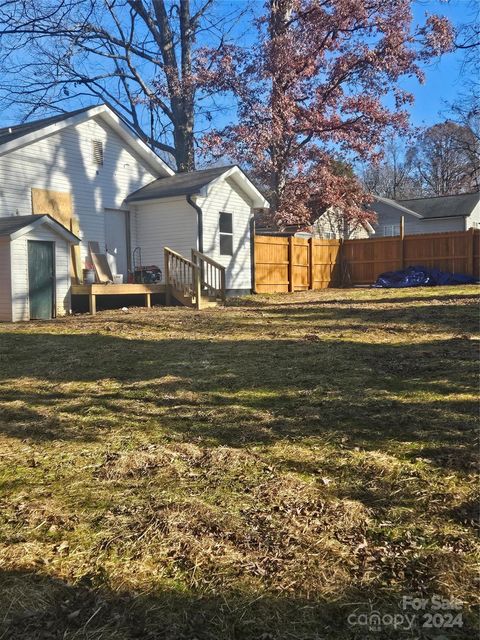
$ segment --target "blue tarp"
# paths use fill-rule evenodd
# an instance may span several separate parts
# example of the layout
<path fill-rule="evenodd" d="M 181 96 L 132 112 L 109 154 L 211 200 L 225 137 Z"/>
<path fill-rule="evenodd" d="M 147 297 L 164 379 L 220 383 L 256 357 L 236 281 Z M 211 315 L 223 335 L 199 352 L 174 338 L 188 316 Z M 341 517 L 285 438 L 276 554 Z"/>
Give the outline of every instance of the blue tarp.
<path fill-rule="evenodd" d="M 429 268 L 421 266 L 413 266 L 402 270 L 383 273 L 379 275 L 373 287 L 380 288 L 400 288 L 422 286 L 426 286 L 471 284 L 477 282 L 472 276 L 445 272 L 435 268 Z"/>

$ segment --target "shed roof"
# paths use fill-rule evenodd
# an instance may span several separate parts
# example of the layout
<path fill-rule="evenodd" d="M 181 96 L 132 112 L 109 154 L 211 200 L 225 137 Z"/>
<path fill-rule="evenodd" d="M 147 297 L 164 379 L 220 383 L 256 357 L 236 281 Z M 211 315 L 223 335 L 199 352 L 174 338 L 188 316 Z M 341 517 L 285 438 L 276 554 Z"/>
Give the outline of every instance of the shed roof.
<path fill-rule="evenodd" d="M 189 173 L 182 173 L 167 177 L 158 179 L 152 182 L 129 195 L 126 200 L 130 202 L 188 195 L 198 194 L 205 186 L 231 169 L 236 165 L 230 165 L 228 166 L 218 167 L 207 169 L 194 171 Z"/>
<path fill-rule="evenodd" d="M 10 239 L 14 239 L 27 232 L 31 229 L 42 224 L 48 224 L 53 230 L 73 243 L 78 244 L 79 238 L 50 216 L 46 214 L 41 215 L 36 215 L 14 216 L 4 217 L 0 218 L 0 237 L 10 237 Z"/>
<path fill-rule="evenodd" d="M 204 195 L 202 190 L 216 181 L 222 179 L 232 179 L 246 194 L 251 199 L 253 207 L 267 207 L 268 203 L 262 194 L 241 169 L 236 164 L 206 169 L 159 178 L 129 195 L 125 202 L 138 202 L 183 196 Z"/>
<path fill-rule="evenodd" d="M 479 192 L 475 192 L 455 195 L 443 196 L 402 200 L 398 201 L 404 206 L 425 218 L 464 217 L 469 216 L 479 201 L 480 197 Z"/>

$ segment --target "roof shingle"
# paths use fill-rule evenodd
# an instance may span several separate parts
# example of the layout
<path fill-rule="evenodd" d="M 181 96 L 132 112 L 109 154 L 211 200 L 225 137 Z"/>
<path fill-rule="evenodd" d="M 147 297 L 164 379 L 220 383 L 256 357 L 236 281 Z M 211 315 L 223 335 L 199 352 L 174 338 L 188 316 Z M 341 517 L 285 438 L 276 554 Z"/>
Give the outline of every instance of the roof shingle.
<path fill-rule="evenodd" d="M 29 133 L 31 133 L 56 123 L 61 122 L 66 119 L 92 109 L 92 104 L 90 106 L 70 112 L 64 113 L 58 115 L 16 125 L 11 125 L 6 127 L 0 128 L 0 145 L 9 142 Z"/>
<path fill-rule="evenodd" d="M 402 205 L 425 218 L 464 217 L 470 215 L 478 202 L 480 197 L 479 191 L 474 193 L 461 194 L 455 195 L 401 200 L 397 201 Z"/>
<path fill-rule="evenodd" d="M 172 197 L 196 194 L 200 192 L 202 188 L 231 169 L 233 165 L 218 167 L 196 171 L 188 173 L 182 173 L 156 180 L 129 195 L 126 199 L 127 202 L 135 202 L 160 198 Z"/>

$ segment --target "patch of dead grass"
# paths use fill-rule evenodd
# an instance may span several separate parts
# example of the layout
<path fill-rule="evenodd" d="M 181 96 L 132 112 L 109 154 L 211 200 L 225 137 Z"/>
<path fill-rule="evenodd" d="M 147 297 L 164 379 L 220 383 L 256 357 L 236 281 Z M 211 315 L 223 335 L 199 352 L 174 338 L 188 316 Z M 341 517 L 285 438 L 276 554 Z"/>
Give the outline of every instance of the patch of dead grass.
<path fill-rule="evenodd" d="M 3 492 L 0 507 L 0 637 L 19 640 L 216 639 L 234 640 L 312 638 L 351 640 L 359 636 L 345 621 L 351 603 L 368 601 L 380 611 L 396 605 L 403 594 L 455 596 L 464 602 L 465 626 L 456 636 L 473 637 L 469 608 L 476 600 L 478 488 L 472 435 L 476 416 L 476 388 L 472 383 L 476 347 L 471 339 L 477 320 L 471 288 L 449 290 L 308 292 L 235 301 L 225 309 L 195 313 L 182 309 L 133 310 L 127 316 L 115 311 L 55 321 L 2 327 L 0 378 L 2 421 L 0 425 L 0 480 Z"/>

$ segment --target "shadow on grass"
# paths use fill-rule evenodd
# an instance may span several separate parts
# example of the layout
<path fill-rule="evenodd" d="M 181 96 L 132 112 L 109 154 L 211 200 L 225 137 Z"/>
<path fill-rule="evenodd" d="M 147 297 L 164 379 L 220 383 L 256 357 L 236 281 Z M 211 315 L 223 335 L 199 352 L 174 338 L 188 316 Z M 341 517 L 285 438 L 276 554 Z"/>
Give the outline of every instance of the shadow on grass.
<path fill-rule="evenodd" d="M 357 640 L 366 638 L 367 627 L 352 623 L 358 621 L 358 614 L 368 614 L 375 610 L 383 614 L 400 612 L 401 594 L 390 593 L 387 601 L 380 594 L 352 592 L 333 602 L 296 599 L 292 593 L 276 597 L 254 593 L 223 593 L 216 595 L 191 594 L 183 592 L 153 590 L 150 594 L 122 593 L 114 592 L 104 585 L 92 586 L 90 577 L 83 578 L 74 586 L 54 577 L 26 571 L 2 571 L 0 575 L 0 637 L 4 640 L 71 640 L 79 638 L 83 640 L 134 640 L 278 640 L 287 638 Z M 448 638 L 472 638 L 473 628 L 466 621 L 463 629 L 453 631 Z M 383 629 L 382 638 L 406 638 L 403 628 L 396 632 L 387 626 Z M 418 630 L 418 638 L 431 637 Z"/>
<path fill-rule="evenodd" d="M 98 334 L 22 334 L 20 342 L 15 334 L 3 333 L 0 337 L 3 358 L 0 367 L 2 414 L 0 431 L 10 436 L 41 441 L 52 439 L 96 440 L 113 428 L 158 430 L 209 445 L 248 446 L 252 444 L 320 437 L 366 448 L 388 448 L 392 442 L 413 442 L 417 444 L 414 455 L 435 458 L 436 465 L 462 470 L 473 459 L 472 434 L 476 427 L 476 409 L 474 379 L 475 348 L 471 341 L 462 339 L 443 340 L 410 345 L 392 345 L 326 340 L 215 340 L 191 339 L 137 340 Z"/>
<path fill-rule="evenodd" d="M 319 291 L 311 292 L 320 296 L 325 293 L 325 299 L 320 299 L 313 300 L 292 298 L 292 294 L 271 294 L 272 300 L 268 294 L 253 295 L 249 297 L 227 299 L 227 306 L 231 307 L 288 306 L 297 304 L 318 306 L 331 304 L 351 306 L 360 305 L 367 305 L 417 303 L 423 303 L 435 300 L 452 302 L 470 300 L 478 300 L 478 293 L 472 293 L 452 292 L 451 289 L 447 292 L 440 287 L 424 287 L 419 290 L 428 295 L 414 295 L 409 292 L 402 295 L 392 295 L 384 289 L 367 288 L 361 289 L 341 289 L 329 288 Z M 352 293 L 357 293 L 361 295 L 364 291 L 369 297 L 345 297 Z M 478 286 L 472 285 L 471 291 Z M 335 297 L 337 291 L 339 297 Z"/>
<path fill-rule="evenodd" d="M 367 308 L 354 306 L 348 307 L 343 305 L 340 309 L 333 303 L 322 303 L 319 307 L 316 302 L 310 305 L 302 302 L 300 306 L 290 305 L 275 305 L 264 310 L 270 315 L 288 316 L 289 321 L 298 323 L 302 321 L 310 327 L 314 323 L 330 322 L 337 321 L 342 323 L 340 327 L 342 331 L 357 330 L 362 326 L 368 331 L 377 331 L 379 326 L 384 329 L 388 325 L 409 325 L 413 328 L 421 324 L 425 324 L 436 330 L 458 332 L 475 332 L 478 327 L 478 313 L 476 305 L 466 306 L 460 322 L 458 310 L 455 304 L 435 306 L 427 303 L 410 307 L 384 308 L 373 305 Z M 347 326 L 345 320 L 351 321 Z"/>

